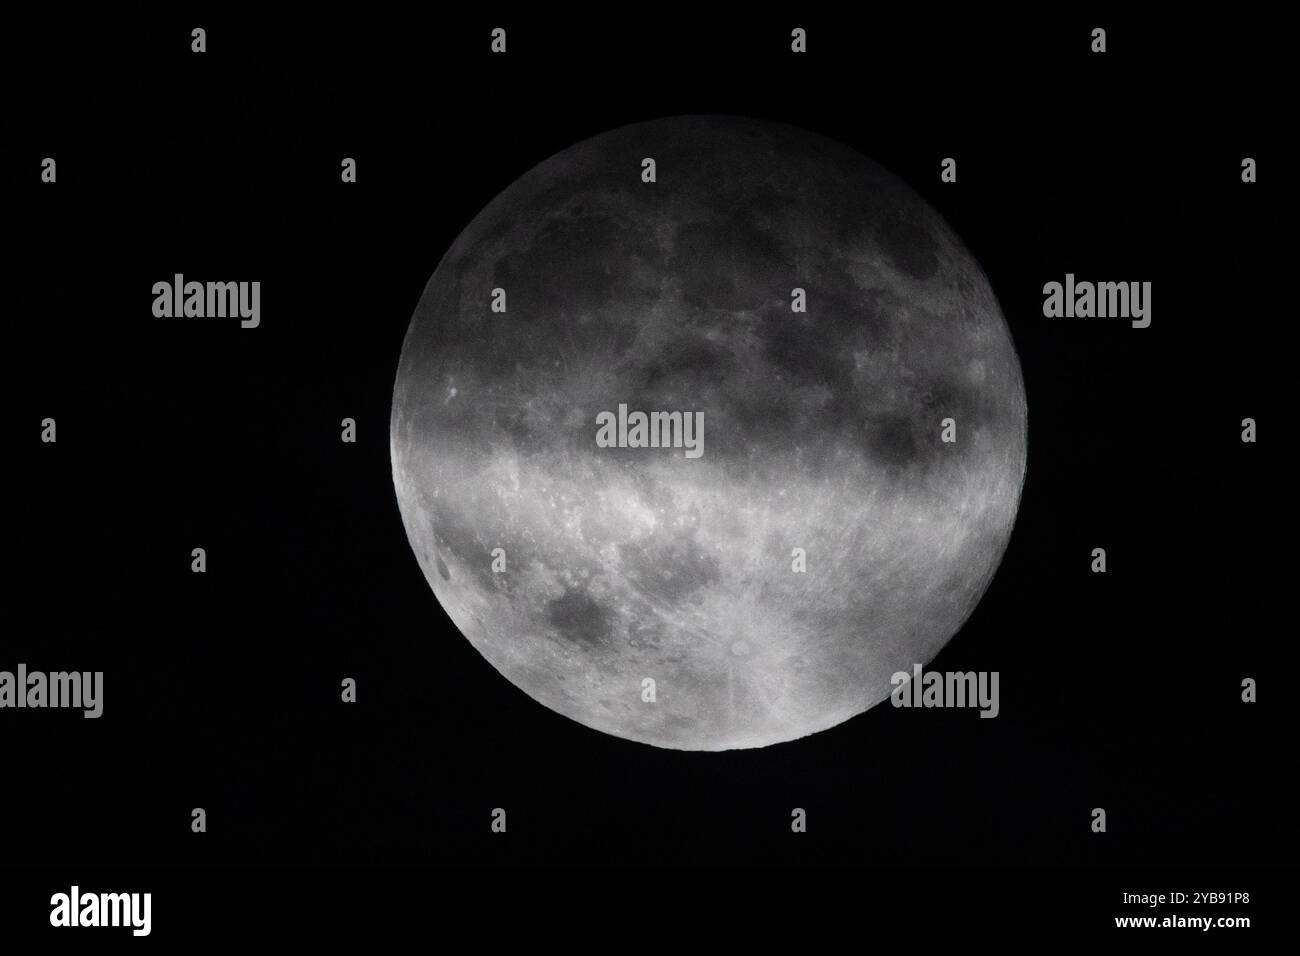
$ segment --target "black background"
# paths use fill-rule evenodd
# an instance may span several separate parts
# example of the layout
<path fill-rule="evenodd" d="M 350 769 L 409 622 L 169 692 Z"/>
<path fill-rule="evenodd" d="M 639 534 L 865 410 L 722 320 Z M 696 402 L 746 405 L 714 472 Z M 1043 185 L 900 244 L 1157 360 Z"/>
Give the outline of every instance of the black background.
<path fill-rule="evenodd" d="M 29 710 L 0 713 L 6 866 L 399 863 L 1257 866 L 1293 861 L 1289 672 L 1281 658 L 1292 638 L 1282 604 L 1291 569 L 1289 446 L 1294 262 L 1281 191 L 1294 172 L 1293 121 L 1278 27 L 1265 22 L 1142 22 L 1120 15 L 880 19 L 816 11 L 715 16 L 631 6 L 548 18 L 485 10 L 474 16 L 270 6 L 242 15 L 176 5 L 139 21 L 67 17 L 12 24 L 5 180 L 10 235 L 4 426 L 11 454 L 9 608 L 0 668 L 104 670 L 105 716 Z M 1001 713 L 875 710 L 817 736 L 760 750 L 713 754 L 664 751 L 602 735 L 546 710 L 498 676 L 447 621 L 410 552 L 394 498 L 388 453 L 389 400 L 402 338 L 420 292 L 449 243 L 496 193 L 553 152 L 617 125 L 677 113 L 732 113 L 792 122 L 851 144 L 904 178 L 949 220 L 989 275 L 1021 355 L 1031 416 L 1027 486 L 1005 561 L 976 613 L 930 667 L 1001 671 Z M 151 284 L 179 272 L 196 279 L 261 280 L 262 326 L 153 318 Z M 1042 285 L 1069 272 L 1082 279 L 1152 281 L 1153 323 L 1043 318 Z M 508 28 L 509 53 L 489 54 L 489 30 Z M 1109 53 L 1088 52 L 1094 25 L 1109 28 Z M 788 52 L 794 25 L 809 30 L 809 54 Z M 1092 547 L 1107 548 L 1109 573 L 1089 573 Z M 58 444 L 39 443 L 39 421 L 57 418 Z M 358 160 L 358 184 L 339 182 L 341 157 Z M 1258 159 L 1259 183 L 1240 182 L 1241 157 Z M 39 182 L 42 157 L 58 159 L 58 184 Z M 490 833 L 489 812 L 507 808 L 509 834 Z M 190 53 L 191 27 L 207 28 L 208 53 Z M 359 703 L 339 702 L 342 678 L 358 679 Z M 342 417 L 358 420 L 358 444 L 339 442 Z M 190 573 L 191 548 L 207 548 L 208 573 Z M 958 183 L 939 182 L 944 156 L 958 158 Z M 1245 416 L 1259 421 L 1259 444 L 1239 441 Z M 789 832 L 794 806 L 808 810 L 808 833 Z M 207 809 L 208 833 L 190 832 L 191 808 Z M 1240 701 L 1245 676 L 1259 680 L 1259 703 Z M 1091 809 L 1107 809 L 1108 833 L 1091 833 Z"/>

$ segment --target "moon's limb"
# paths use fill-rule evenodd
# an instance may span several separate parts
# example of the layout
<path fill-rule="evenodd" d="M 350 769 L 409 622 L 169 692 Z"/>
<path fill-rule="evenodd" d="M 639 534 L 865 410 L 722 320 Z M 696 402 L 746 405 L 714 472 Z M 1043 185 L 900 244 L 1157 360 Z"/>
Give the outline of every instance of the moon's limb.
<path fill-rule="evenodd" d="M 391 444 L 395 489 L 409 540 L 438 599 L 458 628 L 498 670 L 537 701 L 592 728 L 663 747 L 712 750 L 762 746 L 828 728 L 887 698 L 892 674 L 928 662 L 957 631 L 987 587 L 1006 547 L 1024 479 L 1027 411 L 1017 355 L 987 279 L 943 220 L 899 180 L 843 145 L 783 125 L 721 117 L 683 117 L 627 126 L 580 143 L 537 166 L 489 203 L 453 244 L 425 288 L 405 340 L 393 396 Z M 680 449 L 597 448 L 596 415 L 622 404 L 641 410 L 703 411 L 705 455 L 687 460 Z M 640 160 L 655 157 L 658 182 L 641 182 Z M 807 313 L 791 311 L 791 289 L 806 290 Z M 495 288 L 507 291 L 505 314 L 489 309 Z M 940 441 L 943 419 L 956 422 L 957 442 Z M 791 570 L 794 548 L 806 552 L 807 573 Z M 655 680 L 655 702 L 641 698 L 645 678 Z M 506 570 L 493 570 L 495 548 L 502 549 Z"/>

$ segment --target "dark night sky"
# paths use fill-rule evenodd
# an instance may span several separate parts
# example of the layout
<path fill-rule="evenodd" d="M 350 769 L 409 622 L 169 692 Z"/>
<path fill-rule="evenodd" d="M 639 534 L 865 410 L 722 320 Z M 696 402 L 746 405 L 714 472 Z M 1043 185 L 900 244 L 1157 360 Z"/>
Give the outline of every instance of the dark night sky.
<path fill-rule="evenodd" d="M 1289 435 L 1293 250 L 1279 192 L 1296 167 L 1279 62 L 1242 27 L 1108 21 L 1111 53 L 1087 54 L 1088 20 L 840 23 L 827 12 L 723 23 L 644 11 L 561 24 L 506 17 L 511 52 L 488 55 L 489 17 L 409 25 L 381 15 L 266 12 L 246 19 L 175 9 L 144 24 L 35 24 L 10 39 L 31 58 L 5 129 L 11 256 L 5 427 L 11 457 L 10 608 L 0 665 L 105 670 L 105 718 L 9 711 L 0 720 L 7 769 L 8 854 L 52 864 L 442 862 L 1229 865 L 1289 860 L 1286 707 L 1284 576 L 1290 569 L 1281 451 Z M 665 752 L 604 736 L 547 711 L 498 676 L 445 619 L 409 550 L 395 503 L 388 462 L 388 404 L 402 337 L 420 292 L 448 244 L 490 198 L 537 162 L 582 138 L 631 121 L 691 111 L 786 120 L 849 143 L 904 178 L 943 214 L 989 274 L 1022 357 L 1030 416 L 1029 478 L 1004 565 L 972 618 L 931 667 L 1001 671 L 1002 713 L 873 711 L 820 735 L 767 749 L 720 754 Z M 173 274 L 263 281 L 263 327 L 152 319 L 150 285 Z M 1041 286 L 1069 271 L 1085 279 L 1153 281 L 1153 325 L 1043 319 Z M 806 58 L 788 54 L 789 18 L 810 31 Z M 509 841 L 487 832 L 491 807 L 509 808 Z M 198 842 L 188 830 L 191 807 L 207 808 L 210 832 Z M 809 809 L 810 833 L 791 840 L 790 807 Z M 58 418 L 58 446 L 37 444 L 38 421 Z M 338 703 L 341 677 L 359 679 L 361 703 Z M 340 157 L 358 158 L 360 183 L 338 183 Z M 58 158 L 58 185 L 37 182 L 42 156 Z M 342 416 L 361 423 L 357 446 L 337 441 Z M 1241 677 L 1259 678 L 1260 703 L 1239 702 Z M 1110 833 L 1088 832 L 1091 807 L 1108 808 Z M 1260 444 L 1237 440 L 1243 416 L 1259 419 Z M 189 54 L 191 26 L 207 27 L 209 53 Z M 1110 573 L 1089 574 L 1088 553 L 1107 547 Z M 941 157 L 958 158 L 959 183 L 938 182 Z M 1260 183 L 1240 183 L 1243 155 L 1259 159 Z M 209 574 L 188 572 L 193 546 L 208 549 Z"/>

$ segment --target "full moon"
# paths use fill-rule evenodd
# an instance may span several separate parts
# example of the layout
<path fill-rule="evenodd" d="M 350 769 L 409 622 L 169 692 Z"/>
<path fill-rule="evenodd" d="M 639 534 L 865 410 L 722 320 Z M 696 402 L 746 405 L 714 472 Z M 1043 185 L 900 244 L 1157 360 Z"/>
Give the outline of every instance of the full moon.
<path fill-rule="evenodd" d="M 496 670 L 535 701 L 590 728 L 657 747 L 710 751 L 768 746 L 830 728 L 888 698 L 893 674 L 927 664 L 961 627 L 990 583 L 1006 547 L 1019 503 L 1026 463 L 1027 409 L 1018 355 L 987 278 L 947 223 L 901 180 L 847 146 L 787 125 L 731 117 L 685 116 L 625 126 L 581 142 L 534 167 L 487 204 L 443 256 L 418 302 L 403 345 L 393 395 L 390 438 L 394 487 L 408 539 L 435 596 L 459 630 Z M 621 408 L 701 423 L 697 455 L 679 443 L 598 442 L 598 416 Z"/>

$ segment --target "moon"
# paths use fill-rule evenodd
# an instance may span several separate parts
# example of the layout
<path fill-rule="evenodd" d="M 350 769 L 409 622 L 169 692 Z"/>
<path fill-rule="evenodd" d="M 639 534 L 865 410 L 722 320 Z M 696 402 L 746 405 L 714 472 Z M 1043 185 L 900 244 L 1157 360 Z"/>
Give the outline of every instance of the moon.
<path fill-rule="evenodd" d="M 628 125 L 587 139 L 537 165 L 489 202 L 449 248 L 422 292 L 403 344 L 393 392 L 390 441 L 395 493 L 410 545 L 436 598 L 458 629 L 500 674 L 540 704 L 603 733 L 664 748 L 714 751 L 768 746 L 831 728 L 888 698 L 893 674 L 927 664 L 963 625 L 996 572 L 1014 524 L 1026 468 L 1027 408 L 1017 351 L 986 276 L 947 223 L 900 179 L 845 145 L 789 125 L 734 117 L 682 116 Z M 690 458 L 683 447 L 601 447 L 596 416 L 626 409 L 703 415 L 702 454 Z"/>

